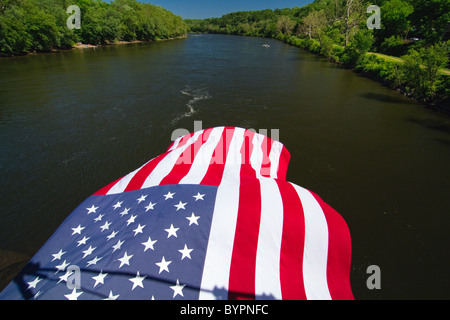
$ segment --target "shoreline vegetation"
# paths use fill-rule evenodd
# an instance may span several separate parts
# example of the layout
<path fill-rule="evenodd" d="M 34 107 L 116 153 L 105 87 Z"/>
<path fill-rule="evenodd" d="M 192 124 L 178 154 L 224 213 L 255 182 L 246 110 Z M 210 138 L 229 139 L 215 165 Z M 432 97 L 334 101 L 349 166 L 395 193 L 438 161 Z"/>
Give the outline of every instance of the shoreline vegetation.
<path fill-rule="evenodd" d="M 344 66 L 400 92 L 437 112 L 450 115 L 450 66 L 449 62 L 450 42 L 450 0 L 316 0 L 310 4 L 300 7 L 282 9 L 234 12 L 218 18 L 200 19 L 186 19 L 191 32 L 213 33 L 270 38 L 276 39 L 324 57 L 330 61 Z M 366 9 L 371 5 L 379 6 L 381 14 L 381 29 L 370 29 L 366 26 L 371 15 Z"/>
<path fill-rule="evenodd" d="M 115 0 L 107 2 L 102 0 L 0 0 L 0 56 L 17 56 L 32 53 L 51 52 L 76 48 L 95 47 L 101 45 L 106 45 L 174 39 L 187 36 L 188 27 L 182 18 L 163 8 L 149 3 L 142 3 L 136 0 Z M 81 29 L 69 29 L 66 22 L 70 16 L 66 11 L 71 4 L 79 7 L 81 12 Z"/>
<path fill-rule="evenodd" d="M 30 52 L 24 53 L 18 56 L 32 55 L 39 54 L 53 53 L 62 51 L 77 50 L 89 49 L 94 48 L 105 46 L 126 45 L 133 44 L 147 43 L 155 41 L 161 41 L 178 40 L 187 38 L 187 34 L 179 36 L 164 39 L 146 40 L 119 41 L 115 41 L 101 44 L 95 44 L 95 45 L 79 42 L 74 44 L 70 47 L 57 49 L 52 49 L 48 51 L 36 52 Z M 0 55 L 0 59 L 3 58 L 7 58 L 16 57 L 15 55 L 5 56 Z"/>
<path fill-rule="evenodd" d="M 92 45 L 93 44 L 87 44 L 80 42 L 76 44 L 72 45 L 73 46 L 67 50 L 75 49 L 83 49 L 94 48 L 102 46 L 119 45 L 125 45 L 139 43 L 143 43 L 155 41 L 163 41 L 176 40 L 183 39 L 187 38 L 187 34 L 183 35 L 181 35 L 176 37 L 172 37 L 164 39 L 144 40 L 121 41 L 114 41 L 109 43 Z M 66 50 L 67 49 L 60 49 L 62 50 Z"/>

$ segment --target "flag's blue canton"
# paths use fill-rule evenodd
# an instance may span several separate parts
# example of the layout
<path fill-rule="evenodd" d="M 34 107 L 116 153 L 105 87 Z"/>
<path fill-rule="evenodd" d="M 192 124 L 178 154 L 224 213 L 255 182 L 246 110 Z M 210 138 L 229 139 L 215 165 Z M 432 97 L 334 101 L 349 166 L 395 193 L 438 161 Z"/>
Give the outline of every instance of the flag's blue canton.
<path fill-rule="evenodd" d="M 24 270 L 2 293 L 2 299 L 106 299 L 198 299 L 199 290 L 210 229 L 217 188 L 212 186 L 192 185 L 165 185 L 113 195 L 101 196 L 91 196 L 72 213 L 28 264 Z M 80 269 L 81 288 L 68 289 L 67 284 L 76 284 L 76 267 Z"/>

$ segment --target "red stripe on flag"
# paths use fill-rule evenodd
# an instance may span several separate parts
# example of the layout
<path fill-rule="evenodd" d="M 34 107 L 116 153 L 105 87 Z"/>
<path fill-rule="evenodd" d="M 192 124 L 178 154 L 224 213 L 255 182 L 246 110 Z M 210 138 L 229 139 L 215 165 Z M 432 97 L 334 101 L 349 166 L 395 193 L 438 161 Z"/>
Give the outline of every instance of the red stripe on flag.
<path fill-rule="evenodd" d="M 217 186 L 221 183 L 224 170 L 225 166 L 226 158 L 227 157 L 231 141 L 234 135 L 235 129 L 230 127 L 225 127 L 222 133 L 220 140 L 215 149 L 212 156 L 209 167 L 207 171 L 200 184 L 205 185 L 212 185 Z"/>
<path fill-rule="evenodd" d="M 311 192 L 314 197 L 321 207 L 327 221 L 328 227 L 328 247 L 327 270 L 327 281 L 331 297 L 334 300 L 354 300 L 350 284 L 351 254 L 351 239 L 349 230 L 347 224 L 339 213 L 321 199 L 318 195 Z"/>
<path fill-rule="evenodd" d="M 240 151 L 241 157 L 241 167 L 240 176 L 249 176 L 253 178 L 256 178 L 256 173 L 251 164 L 251 157 L 253 150 L 254 146 L 253 145 L 253 140 L 255 133 L 256 132 L 250 131 L 245 131 L 243 139 L 243 143 Z"/>
<path fill-rule="evenodd" d="M 241 162 L 238 213 L 231 261 L 228 292 L 229 290 L 228 298 L 231 300 L 242 300 L 255 299 L 255 283 L 256 261 L 257 250 L 261 213 L 261 188 L 259 182 L 256 178 L 256 171 L 251 167 L 250 159 L 253 149 L 253 138 L 255 133 L 251 131 L 245 131 L 243 142 L 240 152 L 241 156 Z"/>
<path fill-rule="evenodd" d="M 277 178 L 279 179 L 286 180 L 287 171 L 290 158 L 290 154 L 288 150 L 283 146 L 282 149 L 280 156 L 279 165 L 277 173 Z"/>
<path fill-rule="evenodd" d="M 280 281 L 282 298 L 286 300 L 306 300 L 306 296 L 303 279 L 303 262 L 305 227 L 303 208 L 302 204 L 294 187 L 288 182 L 280 180 L 276 180 L 280 191 L 283 203 L 283 225 L 280 258 Z"/>
<path fill-rule="evenodd" d="M 160 185 L 174 184 L 178 184 L 182 178 L 184 178 L 188 173 L 198 152 L 201 147 L 208 139 L 212 131 L 212 127 L 211 129 L 207 129 L 198 137 L 196 141 L 186 148 L 179 157 L 170 173 L 160 182 Z"/>
<path fill-rule="evenodd" d="M 260 174 L 265 177 L 270 177 L 270 169 L 271 163 L 269 157 L 270 152 L 274 141 L 266 136 L 264 138 L 261 146 L 262 150 L 262 163 L 261 167 Z"/>
<path fill-rule="evenodd" d="M 261 188 L 258 180 L 245 177 L 241 179 L 239 195 L 239 204 L 235 235 L 230 268 L 228 294 L 229 300 L 236 300 L 255 299 L 255 283 L 256 261 L 257 248 L 261 214 Z"/>

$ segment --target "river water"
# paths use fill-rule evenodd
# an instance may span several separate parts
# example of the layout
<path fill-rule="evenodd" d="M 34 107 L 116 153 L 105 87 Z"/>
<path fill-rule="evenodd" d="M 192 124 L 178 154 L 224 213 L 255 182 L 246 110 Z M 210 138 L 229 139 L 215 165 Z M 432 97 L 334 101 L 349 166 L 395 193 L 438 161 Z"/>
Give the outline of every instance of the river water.
<path fill-rule="evenodd" d="M 4 287 L 41 246 L 71 211 L 90 195 L 105 185 L 132 171 L 162 152 L 170 145 L 172 132 L 180 127 L 194 132 L 194 121 L 200 121 L 203 128 L 226 125 L 264 130 L 283 143 L 292 154 L 287 179 L 317 193 L 343 216 L 349 226 L 352 238 L 352 287 L 356 299 L 450 299 L 448 265 L 450 190 L 450 118 L 433 112 L 380 84 L 297 48 L 275 40 L 221 35 L 190 35 L 187 39 L 139 44 L 121 45 L 0 59 L 0 290 Z M 381 289 L 369 289 L 367 267 L 379 265 Z"/>

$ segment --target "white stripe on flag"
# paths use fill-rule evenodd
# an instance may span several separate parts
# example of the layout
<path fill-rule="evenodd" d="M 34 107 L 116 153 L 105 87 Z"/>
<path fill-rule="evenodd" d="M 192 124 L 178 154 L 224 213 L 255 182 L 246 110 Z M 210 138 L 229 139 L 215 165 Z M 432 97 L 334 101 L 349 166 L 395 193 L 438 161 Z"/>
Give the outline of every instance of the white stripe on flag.
<path fill-rule="evenodd" d="M 216 147 L 219 142 L 224 129 L 224 127 L 218 127 L 213 129 L 209 136 L 207 141 L 201 146 L 194 160 L 188 173 L 184 178 L 180 180 L 179 184 L 198 184 L 201 182 L 208 170 L 213 153 Z"/>
<path fill-rule="evenodd" d="M 262 144 L 265 137 L 264 136 L 259 134 L 255 134 L 252 141 L 253 147 L 252 153 L 250 157 L 250 160 L 252 167 L 255 171 L 256 175 L 257 178 L 261 178 L 261 170 L 263 159 L 263 155 Z"/>
<path fill-rule="evenodd" d="M 243 141 L 244 129 L 237 128 L 233 136 L 225 165 L 222 183 L 218 186 L 215 205 L 208 244 L 206 254 L 199 298 L 200 300 L 223 299 L 228 299 L 227 293 L 228 289 L 230 268 L 237 220 L 239 200 L 240 168 L 240 147 Z M 225 292 L 226 296 L 218 296 L 217 292 Z"/>
<path fill-rule="evenodd" d="M 144 182 L 141 188 L 145 188 L 153 186 L 159 185 L 162 180 L 168 175 L 176 164 L 177 161 L 181 154 L 196 141 L 203 132 L 203 130 L 194 133 L 194 135 L 182 146 L 178 148 L 171 151 L 165 158 L 161 160 Z"/>
<path fill-rule="evenodd" d="M 260 179 L 261 193 L 261 217 L 258 243 L 256 263 L 255 299 L 267 299 L 269 295 L 276 299 L 282 299 L 280 280 L 280 256 L 283 225 L 283 204 L 280 192 L 277 183 L 272 179 L 264 177 Z"/>
<path fill-rule="evenodd" d="M 240 182 L 240 172 L 242 159 L 241 158 L 241 150 L 244 140 L 245 129 L 239 128 L 235 128 L 234 134 L 230 143 L 229 149 L 226 158 L 223 175 L 222 179 L 221 184 L 227 183 L 228 184 L 234 184 L 239 186 Z"/>
<path fill-rule="evenodd" d="M 291 183 L 294 187 L 302 203 L 304 212 L 305 228 L 305 238 L 303 262 L 303 273 L 305 292 L 308 300 L 314 299 L 327 300 L 331 298 L 327 282 L 327 267 L 328 245 L 328 228 L 325 216 L 321 207 L 312 194 L 308 190 Z"/>
<path fill-rule="evenodd" d="M 278 173 L 277 175 L 279 165 L 279 161 L 280 159 L 283 146 L 279 141 L 274 140 L 273 143 L 269 156 L 270 162 L 270 177 L 275 179 L 278 178 Z"/>
<path fill-rule="evenodd" d="M 228 299 L 227 295 L 229 275 L 235 232 L 237 218 L 239 198 L 239 189 L 232 185 L 224 185 L 218 187 L 215 206 L 206 255 L 199 299 L 201 300 L 222 299 Z M 218 296 L 217 292 L 225 292 L 225 296 Z"/>

